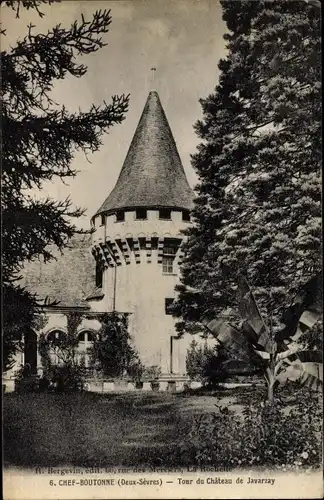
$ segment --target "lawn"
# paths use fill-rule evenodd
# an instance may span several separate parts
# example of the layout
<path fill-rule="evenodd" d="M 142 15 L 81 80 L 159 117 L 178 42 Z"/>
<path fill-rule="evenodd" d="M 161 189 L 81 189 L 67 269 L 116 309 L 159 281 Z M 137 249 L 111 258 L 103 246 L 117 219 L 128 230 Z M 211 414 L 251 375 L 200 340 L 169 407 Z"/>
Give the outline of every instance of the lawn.
<path fill-rule="evenodd" d="M 307 456 L 309 464 L 319 463 L 320 453 L 321 414 L 318 409 L 308 416 L 311 401 L 306 393 L 288 391 L 280 417 L 271 415 L 263 421 L 264 432 L 259 432 L 260 425 L 246 417 L 243 408 L 256 408 L 264 396 L 264 389 L 251 387 L 206 392 L 200 391 L 190 394 L 148 393 L 138 392 L 97 394 L 89 392 L 69 394 L 40 393 L 24 394 L 11 393 L 4 395 L 4 452 L 5 466 L 31 467 L 36 466 L 63 466 L 67 465 L 82 466 L 179 466 L 203 460 L 207 463 L 225 463 L 228 459 L 230 466 L 241 462 L 249 463 L 250 458 L 260 454 L 259 466 L 263 463 L 298 464 L 301 456 Z M 298 402 L 303 402 L 303 408 L 296 411 Z M 208 421 L 200 427 L 201 417 Z M 195 447 L 193 456 L 191 449 L 193 442 Z M 269 448 L 268 456 L 262 455 Z M 256 449 L 256 440 L 261 441 Z M 291 419 L 290 411 L 295 411 Z"/>
<path fill-rule="evenodd" d="M 185 434 L 194 415 L 215 410 L 215 403 L 220 399 L 224 405 L 231 401 L 223 395 L 219 398 L 206 395 L 184 397 L 180 395 L 164 393 L 143 393 L 99 394 L 86 392 L 78 394 L 19 394 L 13 393 L 4 395 L 4 450 L 5 464 L 21 466 L 73 464 L 83 466 L 152 464 L 157 465 L 169 461 L 170 454 L 174 453 L 180 434 Z"/>

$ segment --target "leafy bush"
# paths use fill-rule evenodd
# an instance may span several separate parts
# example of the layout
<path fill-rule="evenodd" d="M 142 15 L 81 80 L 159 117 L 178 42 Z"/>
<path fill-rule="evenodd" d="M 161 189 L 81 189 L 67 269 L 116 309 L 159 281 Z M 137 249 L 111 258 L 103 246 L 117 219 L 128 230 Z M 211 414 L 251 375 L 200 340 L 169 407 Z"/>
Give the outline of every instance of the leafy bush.
<path fill-rule="evenodd" d="M 222 350 L 220 346 L 210 348 L 206 345 L 200 345 L 194 340 L 190 343 L 190 348 L 187 353 L 186 364 L 187 373 L 191 380 L 200 382 L 204 385 L 216 385 L 220 382 L 222 382 L 228 377 L 220 368 L 221 364 L 227 359 L 225 354 Z"/>
<path fill-rule="evenodd" d="M 83 364 L 78 365 L 71 363 L 67 363 L 63 365 L 56 365 L 51 368 L 51 372 L 50 377 L 51 381 L 54 385 L 54 390 L 57 392 L 76 392 L 84 390 L 85 382 L 86 372 L 85 368 Z"/>
<path fill-rule="evenodd" d="M 38 349 L 41 357 L 43 370 L 43 376 L 39 382 L 39 390 L 42 392 L 47 390 L 58 392 L 75 392 L 84 390 L 85 386 L 85 379 L 87 374 L 84 361 L 78 362 L 77 351 L 79 343 L 78 334 L 78 330 L 83 318 L 82 314 L 74 312 L 67 313 L 67 330 L 66 335 L 58 338 L 50 338 L 43 333 L 39 335 Z M 55 354 L 56 359 L 54 362 L 52 355 Z"/>
<path fill-rule="evenodd" d="M 151 385 L 152 390 L 154 391 L 158 391 L 160 387 L 160 384 L 158 380 L 162 372 L 160 367 L 156 365 L 152 365 L 145 368 L 143 372 L 143 380 L 149 381 Z"/>
<path fill-rule="evenodd" d="M 249 405 L 243 410 L 243 415 L 239 416 L 227 408 L 219 407 L 217 413 L 203 415 L 195 420 L 187 439 L 181 445 L 182 460 L 195 465 L 210 465 L 230 468 L 264 466 L 283 470 L 319 466 L 321 459 L 321 408 L 316 398 L 299 398 L 297 404 L 289 408 L 278 401 L 274 404 L 260 402 Z"/>
<path fill-rule="evenodd" d="M 91 364 L 95 370 L 107 378 L 121 378 L 125 375 L 132 377 L 135 381 L 139 379 L 143 369 L 137 353 L 132 344 L 131 337 L 128 328 L 128 320 L 126 314 L 110 313 L 103 313 L 98 319 L 101 323 L 101 327 L 96 336 L 90 350 Z"/>
<path fill-rule="evenodd" d="M 160 367 L 156 365 L 152 365 L 145 368 L 143 374 L 143 378 L 150 381 L 154 381 L 156 380 L 160 377 L 161 373 L 161 369 Z"/>
<path fill-rule="evenodd" d="M 53 365 L 47 366 L 46 371 L 41 378 L 40 377 L 31 373 L 28 364 L 19 369 L 16 375 L 15 382 L 15 390 L 20 393 L 25 392 L 42 392 L 46 391 L 65 392 L 72 392 L 84 390 L 84 382 L 86 374 L 87 373 L 83 362 L 78 365 L 71 362 L 69 362 L 59 365 Z"/>
<path fill-rule="evenodd" d="M 20 369 L 16 372 L 15 379 L 15 390 L 18 392 L 34 392 L 38 390 L 38 379 L 37 375 L 33 374 L 31 370 L 31 367 L 29 363 L 25 365 L 20 367 Z"/>
<path fill-rule="evenodd" d="M 145 372 L 145 368 L 144 366 L 138 357 L 134 355 L 133 359 L 132 359 L 127 368 L 127 374 L 131 379 L 131 380 L 137 384 L 140 384 L 142 380 L 143 373 Z"/>

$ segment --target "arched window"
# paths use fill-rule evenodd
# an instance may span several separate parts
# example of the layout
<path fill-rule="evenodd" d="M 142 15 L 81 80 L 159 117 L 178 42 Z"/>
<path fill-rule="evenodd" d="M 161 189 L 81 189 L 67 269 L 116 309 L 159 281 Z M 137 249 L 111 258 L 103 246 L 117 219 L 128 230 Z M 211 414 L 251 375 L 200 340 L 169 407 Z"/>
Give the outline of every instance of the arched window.
<path fill-rule="evenodd" d="M 66 335 L 64 331 L 60 330 L 53 330 L 47 334 L 47 340 L 51 342 L 56 344 L 60 344 L 66 337 Z"/>
<path fill-rule="evenodd" d="M 94 334 L 90 331 L 81 331 L 78 336 L 79 342 L 93 342 L 94 336 Z"/>
<path fill-rule="evenodd" d="M 58 365 L 62 363 L 63 359 L 62 353 L 60 349 L 60 347 L 65 339 L 66 339 L 66 334 L 63 330 L 56 329 L 51 331 L 47 334 L 47 340 L 50 344 L 50 349 L 49 353 L 53 364 Z"/>
<path fill-rule="evenodd" d="M 86 367 L 89 367 L 90 361 L 90 351 L 93 341 L 94 337 L 94 333 L 90 331 L 83 331 L 78 334 L 79 343 L 77 351 L 77 358 L 79 362 L 83 361 Z"/>

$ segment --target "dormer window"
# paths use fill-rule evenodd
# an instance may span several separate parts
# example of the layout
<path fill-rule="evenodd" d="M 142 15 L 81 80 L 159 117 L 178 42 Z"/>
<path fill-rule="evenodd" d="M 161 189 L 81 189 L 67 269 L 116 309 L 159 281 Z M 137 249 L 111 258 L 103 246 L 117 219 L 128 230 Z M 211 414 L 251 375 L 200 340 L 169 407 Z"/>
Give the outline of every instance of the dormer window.
<path fill-rule="evenodd" d="M 171 210 L 169 209 L 164 208 L 159 210 L 159 219 L 167 220 L 171 220 Z"/>
<path fill-rule="evenodd" d="M 116 213 L 116 222 L 121 222 L 125 221 L 125 212 L 122 210 L 118 210 Z"/>
<path fill-rule="evenodd" d="M 190 212 L 187 210 L 183 210 L 182 213 L 182 220 L 184 221 L 188 221 L 192 220 L 190 218 Z"/>
<path fill-rule="evenodd" d="M 136 210 L 136 220 L 143 220 L 147 219 L 147 210 L 143 208 L 139 208 L 137 209 Z"/>
<path fill-rule="evenodd" d="M 101 216 L 101 225 L 105 225 L 106 219 L 105 215 L 103 213 Z"/>

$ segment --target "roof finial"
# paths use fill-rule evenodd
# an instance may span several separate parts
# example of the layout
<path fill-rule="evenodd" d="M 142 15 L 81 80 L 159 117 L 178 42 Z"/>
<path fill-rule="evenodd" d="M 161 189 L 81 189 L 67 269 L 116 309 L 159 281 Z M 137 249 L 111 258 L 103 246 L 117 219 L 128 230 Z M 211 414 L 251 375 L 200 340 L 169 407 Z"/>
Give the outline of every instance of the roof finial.
<path fill-rule="evenodd" d="M 152 82 L 154 82 L 155 78 L 156 67 L 152 67 L 151 69 L 152 75 Z"/>

